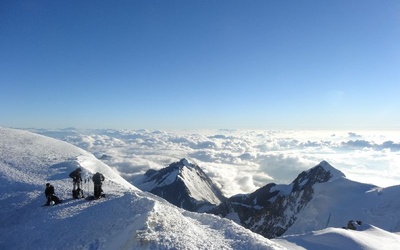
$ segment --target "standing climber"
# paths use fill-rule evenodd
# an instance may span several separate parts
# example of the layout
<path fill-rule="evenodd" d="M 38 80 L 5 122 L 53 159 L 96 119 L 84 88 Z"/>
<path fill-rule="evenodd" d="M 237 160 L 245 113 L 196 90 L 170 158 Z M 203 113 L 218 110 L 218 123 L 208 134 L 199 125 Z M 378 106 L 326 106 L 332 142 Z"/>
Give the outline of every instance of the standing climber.
<path fill-rule="evenodd" d="M 83 197 L 83 192 L 81 188 L 81 184 L 82 180 L 81 175 L 81 169 L 79 166 L 78 168 L 69 174 L 69 175 L 73 180 L 73 189 L 72 194 L 73 192 L 73 198 L 78 199 L 76 198 L 81 198 L 80 195 Z"/>
<path fill-rule="evenodd" d="M 94 197 L 95 199 L 99 199 L 101 197 L 102 189 L 102 182 L 103 182 L 105 178 L 104 177 L 101 173 L 97 172 L 93 175 L 92 179 L 94 184 Z"/>

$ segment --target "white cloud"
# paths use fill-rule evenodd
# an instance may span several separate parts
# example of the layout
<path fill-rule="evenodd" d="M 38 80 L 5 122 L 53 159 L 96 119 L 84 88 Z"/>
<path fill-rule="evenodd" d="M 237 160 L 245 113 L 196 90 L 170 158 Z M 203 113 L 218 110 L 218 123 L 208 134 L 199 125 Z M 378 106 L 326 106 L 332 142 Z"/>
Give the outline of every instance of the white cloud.
<path fill-rule="evenodd" d="M 357 181 L 366 182 L 382 186 L 392 185 L 400 182 L 400 142 L 395 140 L 399 138 L 399 132 L 361 131 L 352 132 L 344 131 L 256 131 L 234 130 L 198 131 L 192 132 L 182 131 L 166 132 L 160 131 L 98 130 L 85 133 L 68 131 L 68 133 L 49 131 L 49 135 L 68 141 L 93 153 L 97 156 L 108 155 L 103 160 L 121 174 L 125 178 L 131 181 L 143 174 L 149 169 L 160 169 L 182 158 L 187 158 L 199 165 L 222 190 L 228 196 L 240 193 L 248 193 L 269 183 L 286 184 L 294 180 L 301 171 L 306 170 L 325 160 L 344 173 L 349 178 Z M 46 131 L 36 131 L 46 135 Z"/>

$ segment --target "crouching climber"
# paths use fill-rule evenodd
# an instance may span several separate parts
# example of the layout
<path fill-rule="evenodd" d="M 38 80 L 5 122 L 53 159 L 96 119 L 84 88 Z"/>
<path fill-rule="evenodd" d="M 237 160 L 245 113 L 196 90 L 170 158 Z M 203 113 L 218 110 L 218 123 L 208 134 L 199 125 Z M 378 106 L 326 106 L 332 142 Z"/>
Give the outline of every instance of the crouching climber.
<path fill-rule="evenodd" d="M 47 200 L 45 205 L 49 206 L 50 205 L 55 205 L 61 203 L 61 201 L 55 194 L 54 188 L 50 183 L 46 183 L 45 194 Z"/>

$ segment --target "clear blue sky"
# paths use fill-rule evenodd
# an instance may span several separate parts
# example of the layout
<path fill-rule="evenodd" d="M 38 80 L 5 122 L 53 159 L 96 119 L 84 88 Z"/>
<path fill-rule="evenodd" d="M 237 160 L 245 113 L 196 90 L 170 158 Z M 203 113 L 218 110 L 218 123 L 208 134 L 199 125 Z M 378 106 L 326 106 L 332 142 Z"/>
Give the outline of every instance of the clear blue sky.
<path fill-rule="evenodd" d="M 339 0 L 335 1 L 269 1 L 265 0 L 245 1 L 168 1 L 30 1 L 6 0 L 0 2 L 0 126 L 55 128 L 71 127 L 84 128 L 137 128 L 160 129 L 189 128 L 247 128 L 274 129 L 278 128 L 343 129 L 399 129 L 400 122 L 400 1 Z"/>

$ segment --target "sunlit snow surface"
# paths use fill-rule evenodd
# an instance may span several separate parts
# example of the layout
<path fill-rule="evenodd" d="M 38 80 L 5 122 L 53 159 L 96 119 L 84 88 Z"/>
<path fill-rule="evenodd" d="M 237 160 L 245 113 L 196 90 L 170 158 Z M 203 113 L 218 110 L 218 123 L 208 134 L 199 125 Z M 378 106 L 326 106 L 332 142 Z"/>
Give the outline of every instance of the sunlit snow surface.
<path fill-rule="evenodd" d="M 327 250 L 343 250 L 366 249 L 387 249 L 394 250 L 399 249 L 399 235 L 391 233 L 370 225 L 361 225 L 357 230 L 357 231 L 338 228 L 329 228 L 319 231 L 310 232 L 300 235 L 288 236 L 272 240 L 292 250 L 316 249 Z"/>

